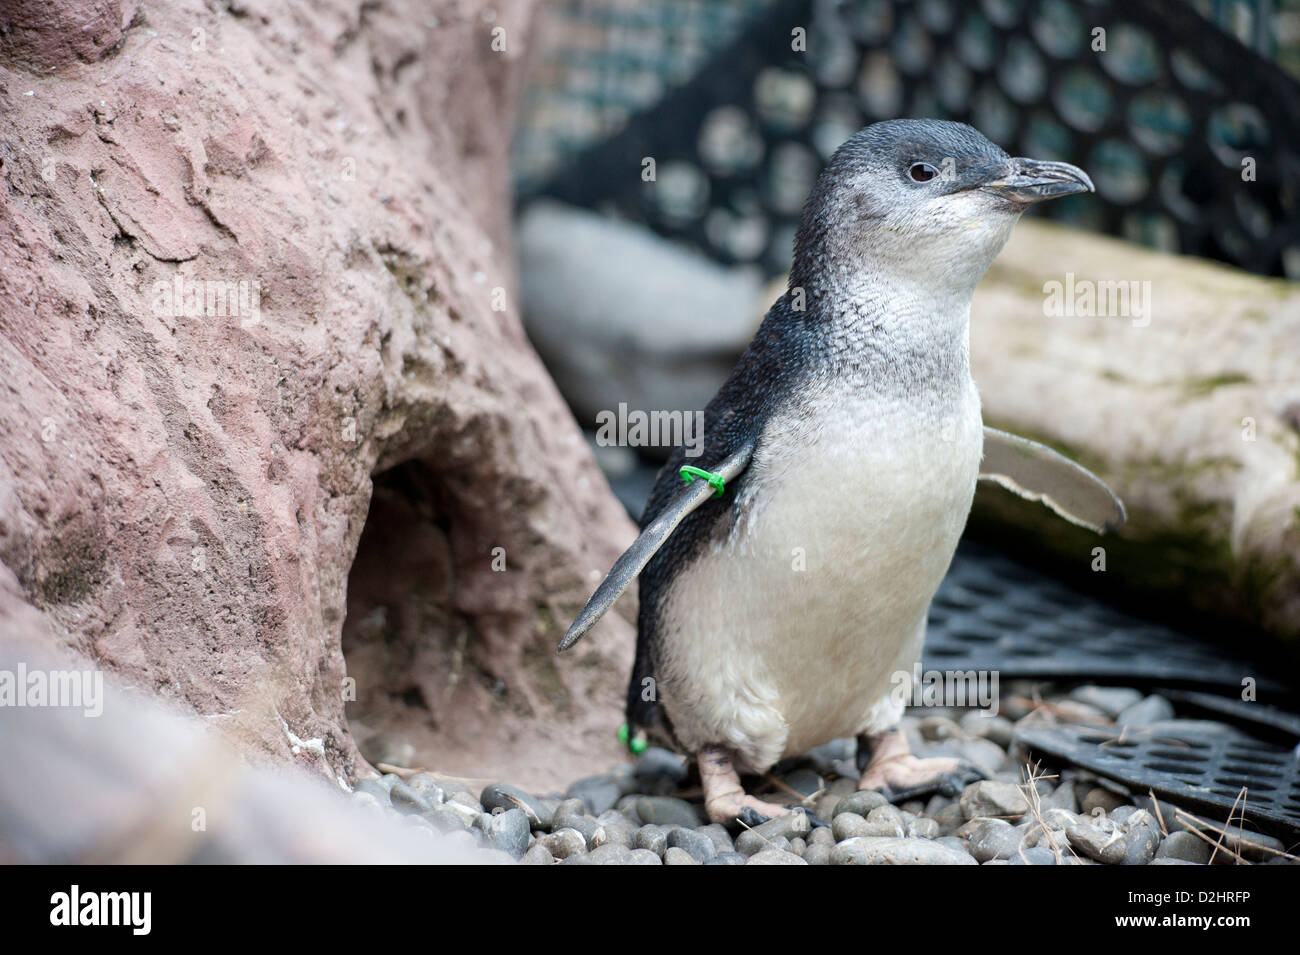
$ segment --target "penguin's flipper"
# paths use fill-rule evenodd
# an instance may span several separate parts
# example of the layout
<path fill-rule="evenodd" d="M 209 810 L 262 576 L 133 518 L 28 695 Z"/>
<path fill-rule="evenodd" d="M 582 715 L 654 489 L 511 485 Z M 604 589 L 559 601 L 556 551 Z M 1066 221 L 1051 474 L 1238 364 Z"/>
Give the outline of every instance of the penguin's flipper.
<path fill-rule="evenodd" d="M 695 480 L 684 486 L 680 493 L 648 524 L 630 547 L 622 554 L 568 630 L 556 649 L 558 653 L 570 648 L 594 626 L 635 578 L 684 519 L 715 495 L 715 487 L 706 480 Z M 724 460 L 717 470 L 724 483 L 732 480 L 748 466 L 755 444 L 751 441 Z"/>
<path fill-rule="evenodd" d="M 1091 472 L 1045 445 L 1005 432 L 984 426 L 984 452 L 979 478 L 991 480 L 1026 499 L 1041 502 L 1067 521 L 1100 533 L 1115 530 L 1126 522 L 1126 513 L 1123 503 L 1103 481 Z"/>

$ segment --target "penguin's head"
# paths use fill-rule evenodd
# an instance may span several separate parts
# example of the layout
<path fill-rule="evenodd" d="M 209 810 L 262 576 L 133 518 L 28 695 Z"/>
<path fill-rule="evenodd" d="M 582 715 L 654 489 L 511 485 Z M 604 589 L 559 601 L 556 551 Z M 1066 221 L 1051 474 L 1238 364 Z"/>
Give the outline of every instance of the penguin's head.
<path fill-rule="evenodd" d="M 869 125 L 841 145 L 826 167 L 806 204 L 796 246 L 796 263 L 845 272 L 885 272 L 918 278 L 931 285 L 947 283 L 955 290 L 972 290 L 1007 240 L 1017 219 L 1030 205 L 1051 198 L 1094 190 L 1092 182 L 1082 170 L 1067 163 L 1011 157 L 970 125 L 934 120 L 892 120 Z"/>

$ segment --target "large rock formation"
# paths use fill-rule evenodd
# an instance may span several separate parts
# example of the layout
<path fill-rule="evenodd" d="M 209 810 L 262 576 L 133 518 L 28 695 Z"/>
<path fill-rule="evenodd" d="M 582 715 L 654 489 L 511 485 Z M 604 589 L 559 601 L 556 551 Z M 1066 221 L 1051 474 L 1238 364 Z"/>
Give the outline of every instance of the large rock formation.
<path fill-rule="evenodd" d="M 4 0 L 0 13 L 0 554 L 57 642 L 86 653 L 120 676 L 227 726 L 254 751 L 296 760 L 337 778 L 368 771 L 347 729 L 345 698 L 372 730 L 389 727 L 415 746 L 414 761 L 432 768 L 544 786 L 616 757 L 612 733 L 631 647 L 625 619 L 557 664 L 552 642 L 633 532 L 591 461 L 578 429 L 523 335 L 513 303 L 505 155 L 531 15 L 530 2 L 347 0 L 122 2 Z M 346 618 L 357 663 L 346 667 L 341 640 Z M 372 524 L 366 522 L 374 482 L 380 485 Z"/>

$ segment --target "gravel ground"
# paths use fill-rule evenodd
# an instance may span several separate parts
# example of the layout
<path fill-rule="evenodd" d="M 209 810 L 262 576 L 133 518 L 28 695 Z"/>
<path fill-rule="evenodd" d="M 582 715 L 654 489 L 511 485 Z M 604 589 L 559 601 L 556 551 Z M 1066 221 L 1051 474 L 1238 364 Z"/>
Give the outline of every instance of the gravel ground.
<path fill-rule="evenodd" d="M 990 778 L 970 784 L 956 796 L 937 795 L 892 806 L 877 792 L 857 792 L 856 746 L 853 740 L 837 740 L 777 767 L 765 779 L 746 779 L 748 792 L 806 807 L 752 828 L 706 824 L 698 786 L 682 757 L 655 748 L 605 774 L 578 780 L 563 794 L 534 795 L 500 781 L 480 788 L 427 773 L 406 771 L 360 781 L 350 798 L 378 812 L 399 812 L 416 833 L 482 848 L 484 862 L 550 864 L 741 865 L 745 864 L 1180 865 L 1251 863 L 1296 864 L 1279 840 L 1232 827 L 1227 837 L 1209 831 L 1209 842 L 1174 820 L 1174 804 L 1122 793 L 1086 771 L 1071 767 L 1027 766 L 1026 755 L 1011 739 L 1016 720 L 1025 726 L 1076 723 L 1136 729 L 1174 716 L 1169 701 L 1126 688 L 1079 687 L 1068 693 L 1044 693 L 1041 686 L 1011 684 L 998 717 L 971 710 L 929 708 L 906 715 L 903 725 L 918 756 L 957 755 L 978 767 Z"/>

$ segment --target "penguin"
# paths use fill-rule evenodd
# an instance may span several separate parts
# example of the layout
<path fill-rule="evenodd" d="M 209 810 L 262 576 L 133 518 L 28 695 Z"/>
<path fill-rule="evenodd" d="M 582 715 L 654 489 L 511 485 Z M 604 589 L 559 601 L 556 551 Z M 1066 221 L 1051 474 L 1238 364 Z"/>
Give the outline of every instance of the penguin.
<path fill-rule="evenodd" d="M 979 478 L 989 479 L 1099 533 L 1124 523 L 1124 505 L 1098 477 L 1043 445 L 984 426 L 968 359 L 972 293 L 1027 207 L 1050 198 L 1095 191 L 1089 176 L 1070 163 L 1013 158 L 970 125 L 934 120 L 890 120 L 865 127 L 838 148 L 817 181 L 802 212 L 787 290 L 771 308 L 734 370 L 704 411 L 704 444 L 693 459 L 679 446 L 657 476 L 636 540 L 593 594 L 558 646 L 563 652 L 584 635 L 639 573 L 638 639 L 627 701 L 629 741 L 637 750 L 652 742 L 696 758 L 710 820 L 753 823 L 790 810 L 744 792 L 739 773 L 762 774 L 777 762 L 838 738 L 857 737 L 860 754 L 870 754 L 858 784 L 897 802 L 938 791 L 953 795 L 981 774 L 962 760 L 913 756 L 900 726 L 906 696 L 896 690 L 920 659 L 929 605 L 951 563 Z"/>

